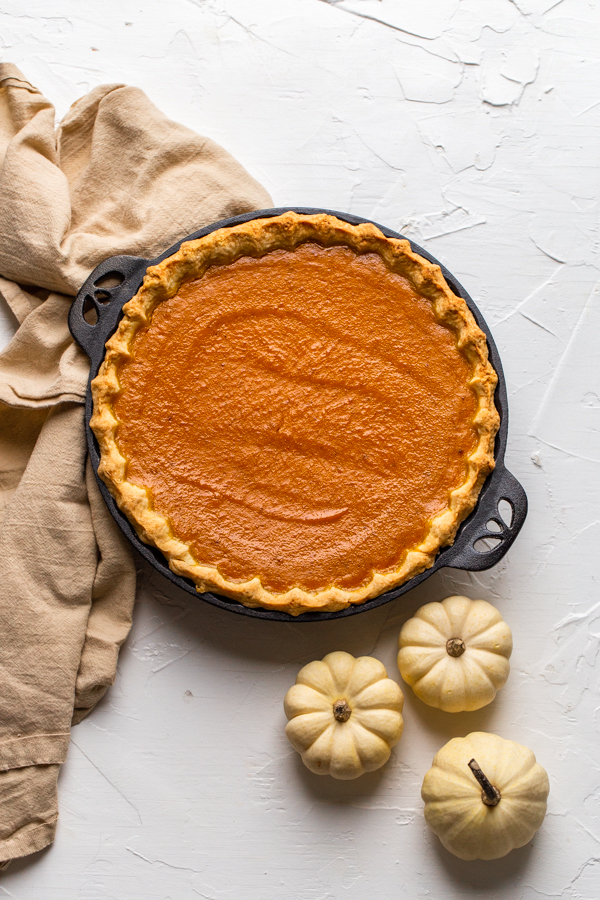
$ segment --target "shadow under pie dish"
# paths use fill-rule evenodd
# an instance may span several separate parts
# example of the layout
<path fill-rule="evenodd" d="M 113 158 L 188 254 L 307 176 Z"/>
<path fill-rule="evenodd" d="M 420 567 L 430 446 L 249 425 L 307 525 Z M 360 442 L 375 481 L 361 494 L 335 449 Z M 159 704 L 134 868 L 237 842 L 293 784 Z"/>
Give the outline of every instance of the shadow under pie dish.
<path fill-rule="evenodd" d="M 286 214 L 246 221 L 182 244 L 177 252 L 147 270 L 141 288 L 127 304 L 92 386 L 94 409 L 91 424 L 100 448 L 99 474 L 141 539 L 162 551 L 172 571 L 193 581 L 199 591 L 215 591 L 250 606 L 292 613 L 341 610 L 400 586 L 432 565 L 440 549 L 452 543 L 460 522 L 473 510 L 483 483 L 494 466 L 494 439 L 500 422 L 493 400 L 497 377 L 488 359 L 486 339 L 464 300 L 450 290 L 439 268 L 412 251 L 406 240 L 387 237 L 372 223 L 351 224 L 329 215 Z"/>

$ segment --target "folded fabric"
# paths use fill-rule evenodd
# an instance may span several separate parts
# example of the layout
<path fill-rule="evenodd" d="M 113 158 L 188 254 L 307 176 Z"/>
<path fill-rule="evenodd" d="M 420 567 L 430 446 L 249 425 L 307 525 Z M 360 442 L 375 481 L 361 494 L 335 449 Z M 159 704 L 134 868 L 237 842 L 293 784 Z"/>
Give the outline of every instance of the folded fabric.
<path fill-rule="evenodd" d="M 58 811 L 56 789 L 59 766 L 66 758 L 71 724 L 79 722 L 95 705 L 114 680 L 118 652 L 130 629 L 135 593 L 135 571 L 129 547 L 106 509 L 86 454 L 82 411 L 88 375 L 87 358 L 72 341 L 66 321 L 71 299 L 92 269 L 103 259 L 114 254 L 156 255 L 179 238 L 212 221 L 271 205 L 269 196 L 228 153 L 209 140 L 166 118 L 139 89 L 122 85 L 101 86 L 74 104 L 56 131 L 53 106 L 10 64 L 0 64 L 0 291 L 20 326 L 0 357 L 0 809 L 0 861 L 36 852 L 54 839 Z"/>

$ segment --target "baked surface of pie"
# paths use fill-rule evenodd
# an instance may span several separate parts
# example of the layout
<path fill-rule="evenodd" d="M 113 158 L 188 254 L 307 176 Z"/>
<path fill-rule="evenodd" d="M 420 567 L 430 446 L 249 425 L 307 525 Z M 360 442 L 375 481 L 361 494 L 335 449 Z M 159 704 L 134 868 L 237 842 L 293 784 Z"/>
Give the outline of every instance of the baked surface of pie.
<path fill-rule="evenodd" d="M 493 448 L 499 421 L 493 400 L 497 377 L 487 358 L 487 342 L 464 301 L 451 292 L 437 267 L 413 253 L 406 241 L 387 238 L 372 224 L 354 226 L 330 216 L 286 214 L 219 230 L 183 246 L 175 255 L 149 270 L 137 295 L 128 304 L 93 385 L 94 413 L 91 423 L 102 451 L 99 473 L 141 537 L 162 550 L 174 572 L 192 579 L 200 591 L 213 590 L 252 605 L 293 613 L 338 610 L 397 586 L 430 566 L 441 547 L 452 542 L 458 526 L 475 505 L 481 486 L 494 465 Z"/>

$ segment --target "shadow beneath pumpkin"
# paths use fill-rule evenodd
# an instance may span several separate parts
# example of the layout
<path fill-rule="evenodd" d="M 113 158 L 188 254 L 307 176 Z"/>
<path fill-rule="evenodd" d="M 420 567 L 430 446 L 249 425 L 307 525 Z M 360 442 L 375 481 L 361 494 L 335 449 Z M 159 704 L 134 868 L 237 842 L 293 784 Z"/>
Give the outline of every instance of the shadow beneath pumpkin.
<path fill-rule="evenodd" d="M 439 839 L 434 838 L 433 847 L 449 879 L 461 888 L 487 889 L 492 888 L 496 889 L 506 883 L 519 881 L 534 861 L 536 856 L 535 847 L 533 841 L 503 857 L 495 860 L 475 860 L 467 861 L 459 859 L 443 847 Z"/>
<path fill-rule="evenodd" d="M 317 800 L 323 803 L 353 805 L 360 805 L 361 797 L 371 797 L 378 789 L 385 775 L 386 766 L 351 780 L 339 780 L 327 775 L 323 776 L 312 773 L 302 762 L 299 754 L 294 761 L 297 779 L 297 783 L 312 800 Z"/>
<path fill-rule="evenodd" d="M 405 715 L 409 708 L 414 717 L 419 720 L 419 726 L 439 738 L 440 745 L 455 737 L 462 737 L 473 732 L 495 732 L 494 720 L 498 717 L 502 702 L 502 696 L 500 691 L 490 705 L 476 711 L 457 713 L 449 713 L 429 706 L 417 698 L 410 687 L 402 683 L 405 700 Z"/>

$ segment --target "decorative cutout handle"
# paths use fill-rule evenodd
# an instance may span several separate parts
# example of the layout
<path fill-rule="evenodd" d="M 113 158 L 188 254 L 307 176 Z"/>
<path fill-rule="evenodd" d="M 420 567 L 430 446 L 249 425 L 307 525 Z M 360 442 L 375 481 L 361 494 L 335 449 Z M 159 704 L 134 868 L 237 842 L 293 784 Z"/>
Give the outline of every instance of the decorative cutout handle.
<path fill-rule="evenodd" d="M 148 264 L 147 260 L 131 256 L 116 256 L 103 261 L 92 273 L 83 285 L 73 303 L 69 312 L 69 328 L 77 342 L 91 359 L 100 348 L 104 352 L 103 342 L 98 342 L 97 329 L 100 324 L 104 325 L 107 318 L 115 318 L 115 323 L 123 303 L 123 292 L 127 293 L 129 298 L 135 294 L 141 283 Z"/>
<path fill-rule="evenodd" d="M 527 513 L 528 504 L 524 489 L 514 476 L 499 462 L 488 484 L 483 488 L 474 514 L 466 520 L 459 531 L 461 548 L 452 547 L 443 553 L 443 566 L 479 571 L 491 568 L 503 557 L 516 538 L 524 523 Z M 510 522 L 506 522 L 499 505 L 502 501 L 506 501 L 512 512 Z"/>

